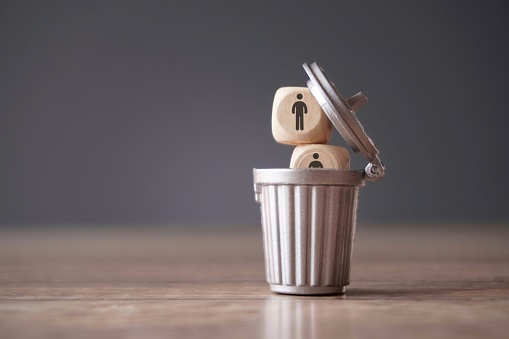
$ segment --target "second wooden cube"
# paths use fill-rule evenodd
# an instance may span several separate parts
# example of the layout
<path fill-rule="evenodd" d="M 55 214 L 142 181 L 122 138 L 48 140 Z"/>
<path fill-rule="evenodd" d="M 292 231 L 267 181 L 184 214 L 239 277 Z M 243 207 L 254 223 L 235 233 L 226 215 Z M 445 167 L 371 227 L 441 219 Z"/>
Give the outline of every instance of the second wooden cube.
<path fill-rule="evenodd" d="M 349 152 L 344 148 L 336 146 L 317 144 L 313 144 L 311 145 L 302 145 L 295 148 L 291 159 L 290 168 L 318 168 L 341 169 L 349 169 L 350 165 Z"/>

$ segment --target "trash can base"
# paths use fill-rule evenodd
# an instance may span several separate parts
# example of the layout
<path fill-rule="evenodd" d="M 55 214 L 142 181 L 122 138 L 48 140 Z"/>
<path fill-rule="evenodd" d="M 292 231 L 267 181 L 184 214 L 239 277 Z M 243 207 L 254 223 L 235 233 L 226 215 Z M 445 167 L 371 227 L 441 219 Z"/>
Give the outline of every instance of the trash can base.
<path fill-rule="evenodd" d="M 346 286 L 290 286 L 282 285 L 270 284 L 270 288 L 272 292 L 283 294 L 302 295 L 329 295 L 344 294 L 346 291 Z"/>

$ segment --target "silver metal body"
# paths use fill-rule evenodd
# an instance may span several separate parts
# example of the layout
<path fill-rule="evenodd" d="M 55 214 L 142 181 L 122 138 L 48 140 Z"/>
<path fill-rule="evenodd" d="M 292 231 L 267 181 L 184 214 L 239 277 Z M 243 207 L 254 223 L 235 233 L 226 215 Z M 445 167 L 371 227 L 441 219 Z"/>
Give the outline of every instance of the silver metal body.
<path fill-rule="evenodd" d="M 266 279 L 272 291 L 277 293 L 310 295 L 339 294 L 345 292 L 345 288 L 349 283 L 350 267 L 355 231 L 359 187 L 364 186 L 364 172 L 359 170 L 293 169 L 254 169 L 254 177 L 256 201 L 260 203 L 261 209 L 265 258 Z"/>

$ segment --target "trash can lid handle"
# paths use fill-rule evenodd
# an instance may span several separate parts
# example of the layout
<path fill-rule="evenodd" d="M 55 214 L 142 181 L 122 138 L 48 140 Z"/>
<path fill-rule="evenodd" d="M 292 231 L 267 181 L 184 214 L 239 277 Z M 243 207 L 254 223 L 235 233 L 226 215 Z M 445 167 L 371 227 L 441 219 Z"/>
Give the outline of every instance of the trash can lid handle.
<path fill-rule="evenodd" d="M 362 152 L 369 162 L 365 169 L 367 180 L 374 181 L 381 179 L 384 174 L 385 168 L 379 157 L 379 152 L 373 142 L 365 132 L 363 127 L 355 115 L 355 112 L 368 100 L 361 92 L 349 98 L 344 99 L 331 81 L 326 76 L 323 71 L 315 62 L 310 65 L 304 62 L 303 67 L 311 80 L 306 82 L 309 89 L 328 117 L 331 122 L 355 153 Z"/>

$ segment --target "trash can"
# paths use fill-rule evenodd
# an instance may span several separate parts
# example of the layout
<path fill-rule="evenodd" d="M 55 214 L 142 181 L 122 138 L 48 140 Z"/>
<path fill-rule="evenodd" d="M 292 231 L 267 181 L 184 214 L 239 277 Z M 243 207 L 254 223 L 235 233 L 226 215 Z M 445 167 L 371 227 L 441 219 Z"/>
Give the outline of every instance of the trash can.
<path fill-rule="evenodd" d="M 350 265 L 355 231 L 359 187 L 364 186 L 365 181 L 362 171 L 354 170 L 292 169 L 254 169 L 254 176 L 256 199 L 261 206 L 266 277 L 272 291 L 280 293 L 295 294 L 337 294 L 345 292 L 345 286 L 349 284 Z"/>
<path fill-rule="evenodd" d="M 355 235 L 359 188 L 364 186 L 366 181 L 377 181 L 384 175 L 384 167 L 378 156 L 378 152 L 358 121 L 347 101 L 342 98 L 315 62 L 310 66 L 304 63 L 304 67 L 310 78 L 307 85 L 333 124 L 354 151 L 363 153 L 370 162 L 364 170 L 308 169 L 253 169 L 255 200 L 260 203 L 265 263 L 266 279 L 270 286 L 271 291 L 286 294 L 312 295 L 337 294 L 344 293 L 349 282 L 352 254 Z"/>

